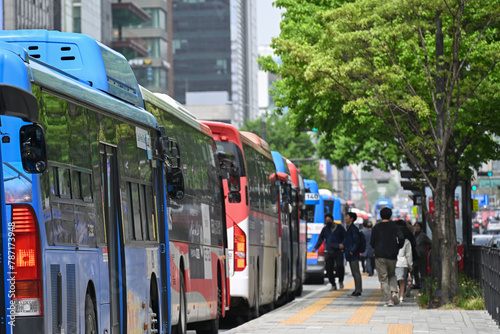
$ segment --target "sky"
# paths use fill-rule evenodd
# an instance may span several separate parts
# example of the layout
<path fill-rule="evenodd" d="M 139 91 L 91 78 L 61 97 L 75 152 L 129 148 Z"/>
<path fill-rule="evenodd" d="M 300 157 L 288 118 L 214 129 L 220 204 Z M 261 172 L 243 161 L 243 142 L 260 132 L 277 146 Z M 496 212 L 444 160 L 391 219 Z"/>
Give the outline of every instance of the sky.
<path fill-rule="evenodd" d="M 280 32 L 279 24 L 281 19 L 281 10 L 271 5 L 276 0 L 257 0 L 257 26 L 258 24 L 257 33 L 257 39 L 258 45 L 270 45 L 272 37 L 277 37 Z"/>

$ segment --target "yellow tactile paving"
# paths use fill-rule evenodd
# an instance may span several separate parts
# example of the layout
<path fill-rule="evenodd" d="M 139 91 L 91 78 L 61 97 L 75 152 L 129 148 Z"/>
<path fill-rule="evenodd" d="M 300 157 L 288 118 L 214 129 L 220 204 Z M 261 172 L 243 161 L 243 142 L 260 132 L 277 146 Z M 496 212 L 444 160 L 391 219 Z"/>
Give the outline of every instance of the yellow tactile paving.
<path fill-rule="evenodd" d="M 319 311 L 343 311 L 354 312 L 351 318 L 345 323 L 321 323 L 307 322 L 307 325 L 364 325 L 385 326 L 389 325 L 387 334 L 409 334 L 413 333 L 413 325 L 409 324 L 397 324 L 369 323 L 376 310 L 380 305 L 382 300 L 382 292 L 380 287 L 372 292 L 372 293 L 360 307 L 355 309 L 347 309 L 325 308 L 329 305 L 337 298 L 345 294 L 346 290 L 352 289 L 355 283 L 351 281 L 345 285 L 345 289 L 333 291 L 324 297 L 280 323 L 282 325 L 295 325 L 303 323 Z M 368 275 L 364 274 L 362 278 L 364 279 Z"/>
<path fill-rule="evenodd" d="M 346 289 L 350 289 L 354 287 L 354 281 L 351 281 L 345 285 L 343 290 L 337 290 L 333 291 L 329 294 L 294 315 L 283 321 L 279 324 L 286 325 L 293 325 L 300 324 L 311 317 L 319 311 L 323 309 L 330 304 L 337 298 L 343 295 Z"/>
<path fill-rule="evenodd" d="M 382 292 L 380 289 L 376 289 L 367 299 L 356 311 L 352 317 L 347 321 L 347 324 L 368 324 L 380 303 L 382 299 Z"/>
<path fill-rule="evenodd" d="M 388 334 L 409 334 L 413 333 L 413 325 L 409 324 L 393 324 L 389 326 L 388 330 Z"/>

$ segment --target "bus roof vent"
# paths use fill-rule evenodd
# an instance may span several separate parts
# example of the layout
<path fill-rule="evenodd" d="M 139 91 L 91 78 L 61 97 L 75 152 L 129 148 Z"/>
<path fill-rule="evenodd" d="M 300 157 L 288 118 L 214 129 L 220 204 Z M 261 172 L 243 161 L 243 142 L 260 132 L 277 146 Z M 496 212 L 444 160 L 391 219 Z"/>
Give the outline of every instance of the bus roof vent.
<path fill-rule="evenodd" d="M 137 106 L 144 107 L 142 96 L 135 76 L 128 62 L 124 56 L 86 35 L 81 34 L 42 30 L 2 30 L 0 34 L 0 41 L 21 45 L 28 53 L 32 57 L 51 66 L 56 69 L 82 81 L 87 84 Z"/>

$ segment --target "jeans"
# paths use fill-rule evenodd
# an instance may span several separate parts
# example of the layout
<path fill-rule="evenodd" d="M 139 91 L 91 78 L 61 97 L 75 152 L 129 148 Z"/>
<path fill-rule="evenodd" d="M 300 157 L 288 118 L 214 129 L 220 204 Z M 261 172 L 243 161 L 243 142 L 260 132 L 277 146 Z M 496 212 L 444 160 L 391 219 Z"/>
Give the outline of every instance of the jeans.
<path fill-rule="evenodd" d="M 369 275 L 373 275 L 374 274 L 375 266 L 375 259 L 372 255 L 371 257 L 367 256 L 366 259 L 366 271 Z"/>

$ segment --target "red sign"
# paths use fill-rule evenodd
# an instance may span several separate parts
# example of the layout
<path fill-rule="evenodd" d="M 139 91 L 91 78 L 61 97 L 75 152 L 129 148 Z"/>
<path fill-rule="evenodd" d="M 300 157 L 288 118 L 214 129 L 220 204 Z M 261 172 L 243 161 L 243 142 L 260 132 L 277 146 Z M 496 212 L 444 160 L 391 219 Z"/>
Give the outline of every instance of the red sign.
<path fill-rule="evenodd" d="M 434 203 L 432 197 L 429 197 L 429 213 L 431 217 L 431 219 L 434 219 L 435 210 L 434 209 Z"/>
<path fill-rule="evenodd" d="M 435 210 L 434 205 L 434 203 L 432 197 L 429 197 L 429 213 L 432 219 L 434 219 Z M 458 200 L 455 200 L 454 204 L 455 218 L 456 219 L 460 219 L 459 202 Z"/>

